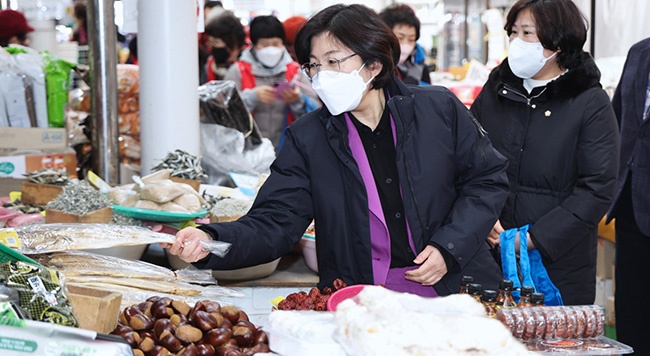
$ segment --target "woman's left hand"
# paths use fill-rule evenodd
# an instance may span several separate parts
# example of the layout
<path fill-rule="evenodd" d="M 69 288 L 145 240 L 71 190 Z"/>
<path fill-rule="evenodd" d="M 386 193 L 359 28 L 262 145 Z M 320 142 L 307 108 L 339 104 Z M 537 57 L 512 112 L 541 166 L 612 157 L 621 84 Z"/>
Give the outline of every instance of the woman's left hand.
<path fill-rule="evenodd" d="M 440 251 L 435 246 L 428 245 L 416 258 L 413 262 L 421 266 L 415 270 L 407 271 L 405 274 L 406 279 L 415 282 L 421 283 L 422 285 L 429 286 L 433 285 L 442 279 L 447 272 L 447 267 Z"/>

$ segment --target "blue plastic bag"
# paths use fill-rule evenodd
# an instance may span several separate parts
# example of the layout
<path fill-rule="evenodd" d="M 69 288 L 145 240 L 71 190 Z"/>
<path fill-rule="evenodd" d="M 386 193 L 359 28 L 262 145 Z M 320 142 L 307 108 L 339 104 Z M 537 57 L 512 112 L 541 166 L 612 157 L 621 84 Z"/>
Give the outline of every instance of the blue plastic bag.
<path fill-rule="evenodd" d="M 533 287 L 536 292 L 545 294 L 545 305 L 554 306 L 564 305 L 562 299 L 560 292 L 551 280 L 542 261 L 542 257 L 538 249 L 534 249 L 528 252 L 527 245 L 527 233 L 530 225 L 526 225 L 519 228 L 515 228 L 504 231 L 500 236 L 501 261 L 504 278 L 512 280 L 515 288 L 513 292 L 513 297 L 517 302 L 520 296 L 519 291 L 522 285 L 528 285 Z M 517 260 L 514 243 L 518 231 L 520 238 L 520 253 L 519 260 Z"/>

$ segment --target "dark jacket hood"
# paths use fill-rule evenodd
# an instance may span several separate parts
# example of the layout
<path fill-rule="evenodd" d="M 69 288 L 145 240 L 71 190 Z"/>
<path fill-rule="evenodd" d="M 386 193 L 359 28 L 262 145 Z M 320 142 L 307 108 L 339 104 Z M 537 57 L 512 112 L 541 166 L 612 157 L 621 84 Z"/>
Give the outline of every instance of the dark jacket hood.
<path fill-rule="evenodd" d="M 601 74 L 592 57 L 589 53 L 583 52 L 580 57 L 577 66 L 571 69 L 557 79 L 547 84 L 545 94 L 549 100 L 574 97 L 588 89 L 595 87 L 601 87 L 600 80 Z M 489 77 L 495 86 L 494 90 L 496 91 L 506 84 L 524 93 L 527 93 L 523 86 L 523 80 L 515 75 L 511 70 L 506 57 L 503 63 L 493 70 Z"/>

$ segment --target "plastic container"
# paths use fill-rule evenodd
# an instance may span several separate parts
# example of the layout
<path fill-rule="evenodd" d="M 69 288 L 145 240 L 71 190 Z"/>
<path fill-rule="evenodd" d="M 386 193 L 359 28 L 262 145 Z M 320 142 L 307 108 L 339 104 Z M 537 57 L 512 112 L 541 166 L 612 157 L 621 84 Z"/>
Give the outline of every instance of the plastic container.
<path fill-rule="evenodd" d="M 328 300 L 327 305 L 328 311 L 336 311 L 338 304 L 347 299 L 353 298 L 361 292 L 367 285 L 358 284 L 360 285 L 354 285 L 345 287 L 333 293 Z"/>
<path fill-rule="evenodd" d="M 316 245 L 315 236 L 307 234 L 304 234 L 300 241 L 301 250 L 305 263 L 309 269 L 317 273 L 318 273 L 318 264 L 316 250 Z"/>

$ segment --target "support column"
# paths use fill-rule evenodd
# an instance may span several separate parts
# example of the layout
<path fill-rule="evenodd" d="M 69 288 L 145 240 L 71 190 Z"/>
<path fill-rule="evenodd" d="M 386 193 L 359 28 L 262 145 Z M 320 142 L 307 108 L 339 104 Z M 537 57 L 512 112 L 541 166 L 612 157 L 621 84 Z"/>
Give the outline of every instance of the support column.
<path fill-rule="evenodd" d="M 176 149 L 181 149 L 196 156 L 200 155 L 200 146 L 198 88 L 199 83 L 198 60 L 197 11 L 196 1 L 162 0 L 138 0 L 138 60 L 140 67 L 140 108 L 142 157 L 141 162 L 141 175 L 148 174 L 152 167 L 165 158 L 168 153 Z"/>
<path fill-rule="evenodd" d="M 110 184 L 115 186 L 118 182 L 119 170 L 118 123 L 117 114 L 117 70 L 116 27 L 114 23 L 114 17 L 113 0 L 88 0 L 87 5 L 87 27 L 89 39 L 90 77 L 93 129 L 92 134 L 93 150 L 93 171 Z"/>

